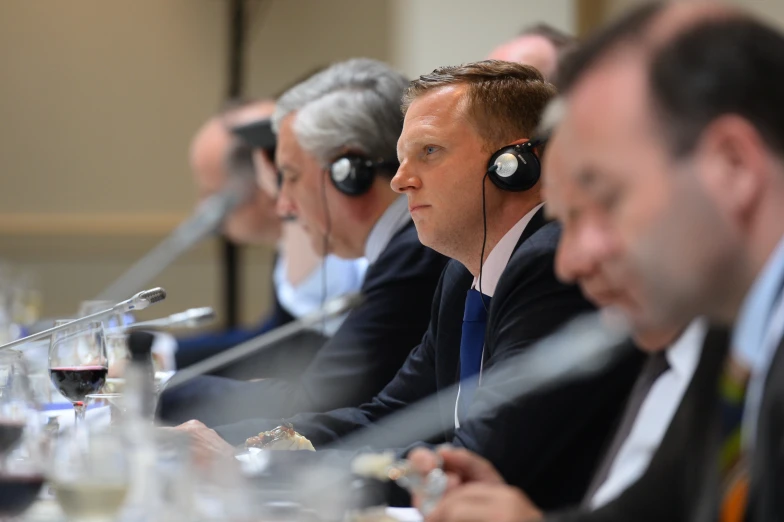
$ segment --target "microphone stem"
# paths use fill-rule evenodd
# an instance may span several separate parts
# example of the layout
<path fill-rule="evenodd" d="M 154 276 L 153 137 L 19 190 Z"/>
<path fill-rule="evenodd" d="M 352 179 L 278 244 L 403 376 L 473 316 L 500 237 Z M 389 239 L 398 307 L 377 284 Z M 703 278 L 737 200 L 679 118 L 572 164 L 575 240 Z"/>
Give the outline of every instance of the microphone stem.
<path fill-rule="evenodd" d="M 319 324 L 324 320 L 341 315 L 358 305 L 361 301 L 361 294 L 348 294 L 329 301 L 317 311 L 247 341 L 199 362 L 189 366 L 177 372 L 167 383 L 166 390 L 178 386 L 196 377 L 216 370 L 254 353 L 261 352 L 282 341 Z"/>
<path fill-rule="evenodd" d="M 184 252 L 208 234 L 213 229 L 211 221 L 210 226 L 204 226 L 195 232 L 183 225 L 171 235 L 163 240 L 133 265 L 118 279 L 97 296 L 97 300 L 110 300 L 129 293 L 134 292 L 158 275 Z"/>
<path fill-rule="evenodd" d="M 19 339 L 0 346 L 0 350 L 6 349 L 37 340 L 49 337 L 54 333 L 58 331 L 82 324 L 102 319 L 117 312 L 126 303 L 124 302 L 111 308 L 88 315 L 68 322 Z"/>

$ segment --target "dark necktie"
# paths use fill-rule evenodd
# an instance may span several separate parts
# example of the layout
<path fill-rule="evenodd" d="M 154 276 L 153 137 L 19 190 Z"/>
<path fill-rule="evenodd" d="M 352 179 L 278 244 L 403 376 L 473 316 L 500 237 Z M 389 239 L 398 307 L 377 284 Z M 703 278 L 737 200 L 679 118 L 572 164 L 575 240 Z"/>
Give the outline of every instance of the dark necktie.
<path fill-rule="evenodd" d="M 465 380 L 480 374 L 487 318 L 487 310 L 490 306 L 491 298 L 482 294 L 476 290 L 470 289 L 467 294 L 464 313 L 460 350 L 460 391 L 457 408 L 458 418 L 461 422 L 465 417 L 476 390 L 476 380 L 466 384 Z"/>
<path fill-rule="evenodd" d="M 619 451 L 631 432 L 643 403 L 647 397 L 655 382 L 670 368 L 666 358 L 666 351 L 660 351 L 649 356 L 633 388 L 621 421 L 609 447 L 583 499 L 583 506 L 589 506 L 593 497 L 606 480 Z"/>

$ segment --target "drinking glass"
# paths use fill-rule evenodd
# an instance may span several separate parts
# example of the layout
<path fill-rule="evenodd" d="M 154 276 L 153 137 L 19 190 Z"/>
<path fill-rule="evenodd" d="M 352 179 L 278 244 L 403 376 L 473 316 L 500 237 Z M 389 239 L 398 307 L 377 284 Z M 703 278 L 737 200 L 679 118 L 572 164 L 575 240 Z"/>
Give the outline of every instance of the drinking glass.
<path fill-rule="evenodd" d="M 40 441 L 40 430 L 25 430 L 20 441 L 2 460 L 2 468 L 0 472 L 0 521 L 13 520 L 27 510 L 36 500 L 44 482 L 44 469 Z"/>
<path fill-rule="evenodd" d="M 48 477 L 60 506 L 68 519 L 89 522 L 101 522 L 114 520 L 125 500 L 129 488 L 130 476 L 125 440 L 115 429 L 91 434 L 89 444 L 84 444 L 77 434 L 62 436 L 55 445 L 49 470 Z"/>
<path fill-rule="evenodd" d="M 91 322 L 84 325 L 79 325 L 56 332 L 51 336 L 49 355 L 49 371 L 52 382 L 62 395 L 72 402 L 75 412 L 75 429 L 80 431 L 85 415 L 85 398 L 87 394 L 99 392 L 105 383 L 108 371 L 108 362 L 103 328 L 101 322 Z M 69 321 L 58 321 L 55 322 L 56 327 Z"/>
<path fill-rule="evenodd" d="M 135 322 L 135 318 L 130 312 L 122 313 L 116 312 L 102 319 L 107 349 L 107 354 L 109 365 L 109 377 L 120 377 L 124 371 L 124 367 L 130 357 L 127 345 L 127 335 L 125 331 L 125 327 Z M 78 317 L 82 317 L 111 308 L 115 303 L 111 301 L 97 300 L 90 300 L 81 302 L 78 312 Z"/>
<path fill-rule="evenodd" d="M 14 448 L 21 439 L 27 423 L 33 418 L 35 409 L 30 388 L 27 370 L 21 353 L 13 350 L 0 351 L 0 458 L 6 456 L 8 452 Z"/>
<path fill-rule="evenodd" d="M 124 395 L 119 393 L 97 393 L 95 394 L 90 394 L 86 396 L 86 405 L 88 410 L 93 411 L 97 414 L 105 414 L 108 418 L 108 424 L 111 426 L 119 425 L 126 410 Z"/>

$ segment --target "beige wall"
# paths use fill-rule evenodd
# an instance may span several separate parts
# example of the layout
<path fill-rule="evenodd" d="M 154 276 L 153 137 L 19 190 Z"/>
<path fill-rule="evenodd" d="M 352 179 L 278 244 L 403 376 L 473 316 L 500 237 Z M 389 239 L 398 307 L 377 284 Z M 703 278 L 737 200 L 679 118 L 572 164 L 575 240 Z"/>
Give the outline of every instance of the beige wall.
<path fill-rule="evenodd" d="M 0 256 L 37 270 L 45 293 L 45 315 L 74 313 L 78 300 L 91 298 L 159 240 L 190 211 L 194 194 L 185 157 L 190 137 L 200 123 L 218 108 L 225 90 L 227 39 L 226 0 L 47 1 L 5 0 L 0 3 L 0 175 Z M 247 56 L 246 94 L 254 96 L 270 95 L 317 66 L 358 55 L 387 60 L 409 75 L 419 75 L 439 65 L 475 60 L 526 25 L 542 19 L 569 31 L 574 26 L 573 0 L 534 2 L 517 0 L 266 0 L 252 3 Z M 154 283 L 167 287 L 171 297 L 150 315 L 204 305 L 219 305 L 218 243 L 207 241 L 167 270 Z M 244 321 L 256 320 L 268 303 L 271 252 L 263 247 L 244 251 Z"/>
<path fill-rule="evenodd" d="M 497 45 L 513 37 L 525 27 L 540 21 L 546 22 L 564 31 L 573 32 L 575 25 L 575 10 L 573 0 L 550 0 L 546 2 L 535 2 L 520 0 L 394 0 L 392 4 L 391 21 L 394 26 L 391 54 L 392 62 L 405 73 L 413 77 L 429 72 L 440 65 L 452 65 L 484 58 Z"/>
<path fill-rule="evenodd" d="M 37 270 L 45 293 L 45 315 L 72 314 L 79 300 L 92 297 L 146 251 L 190 211 L 195 195 L 185 157 L 192 132 L 220 105 L 225 89 L 227 30 L 226 4 L 224 0 L 168 0 L 32 2 L 14 0 L 0 3 L 0 68 L 3 78 L 0 99 L 0 256 Z M 246 85 L 248 94 L 263 95 L 273 92 L 312 67 L 348 57 L 355 51 L 386 60 L 385 1 L 331 0 L 329 9 L 320 0 L 261 1 L 251 18 Z M 179 310 L 190 306 L 219 304 L 218 243 L 209 241 L 173 265 L 154 282 L 168 288 L 170 296 L 154 313 Z M 244 321 L 254 321 L 268 304 L 271 252 L 263 247 L 244 251 Z"/>

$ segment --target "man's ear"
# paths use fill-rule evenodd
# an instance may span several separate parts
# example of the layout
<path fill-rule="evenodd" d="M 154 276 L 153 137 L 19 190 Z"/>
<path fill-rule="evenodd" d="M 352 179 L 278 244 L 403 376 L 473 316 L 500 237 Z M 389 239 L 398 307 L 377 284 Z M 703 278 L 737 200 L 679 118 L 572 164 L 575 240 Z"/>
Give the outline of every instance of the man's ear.
<path fill-rule="evenodd" d="M 718 118 L 707 126 L 698 142 L 694 155 L 699 175 L 702 181 L 720 205 L 733 216 L 743 218 L 755 208 L 764 192 L 770 173 L 770 151 L 758 130 L 745 119 L 735 115 L 727 115 Z"/>

